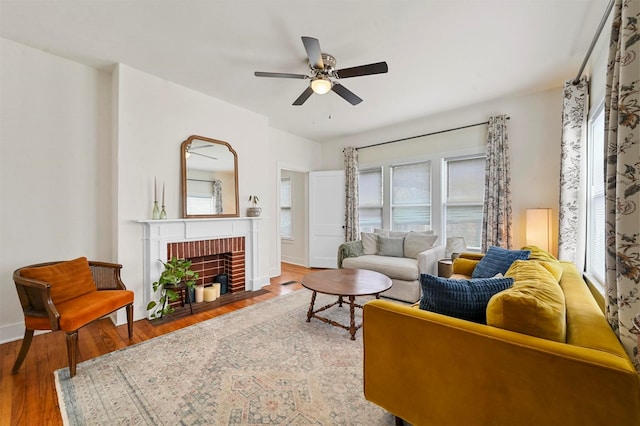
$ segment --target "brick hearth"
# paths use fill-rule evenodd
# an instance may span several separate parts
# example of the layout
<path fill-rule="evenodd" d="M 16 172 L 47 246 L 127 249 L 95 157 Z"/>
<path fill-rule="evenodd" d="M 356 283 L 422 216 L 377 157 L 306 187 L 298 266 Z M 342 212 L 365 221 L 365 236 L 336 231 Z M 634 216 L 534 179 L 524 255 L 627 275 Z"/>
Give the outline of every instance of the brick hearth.
<path fill-rule="evenodd" d="M 228 275 L 229 292 L 243 291 L 245 287 L 245 237 L 230 237 L 215 239 L 167 243 L 167 261 L 174 257 L 192 260 L 192 270 L 199 273 L 198 285 L 208 285 L 212 284 L 214 276 L 223 273 Z"/>

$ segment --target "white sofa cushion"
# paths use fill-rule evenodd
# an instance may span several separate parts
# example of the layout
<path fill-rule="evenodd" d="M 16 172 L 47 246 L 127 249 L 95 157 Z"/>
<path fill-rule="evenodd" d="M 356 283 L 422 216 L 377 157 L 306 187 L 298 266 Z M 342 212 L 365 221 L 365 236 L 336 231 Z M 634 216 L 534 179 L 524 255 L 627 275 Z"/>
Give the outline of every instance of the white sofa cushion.
<path fill-rule="evenodd" d="M 419 279 L 419 273 L 417 261 L 414 259 L 402 257 L 392 257 L 372 255 L 362 255 L 364 256 L 345 258 L 342 263 L 342 268 L 360 269 L 364 269 L 378 272 L 383 274 L 392 279 L 396 279 L 408 281 Z"/>
<path fill-rule="evenodd" d="M 377 254 L 378 248 L 378 235 L 374 233 L 368 233 L 362 232 L 361 235 L 362 243 L 363 247 L 363 251 L 365 255 L 373 255 Z"/>
<path fill-rule="evenodd" d="M 438 237 L 437 235 L 430 234 L 426 234 L 412 231 L 408 233 L 404 240 L 404 257 L 416 259 L 419 253 L 424 251 L 432 247 L 435 243 Z"/>

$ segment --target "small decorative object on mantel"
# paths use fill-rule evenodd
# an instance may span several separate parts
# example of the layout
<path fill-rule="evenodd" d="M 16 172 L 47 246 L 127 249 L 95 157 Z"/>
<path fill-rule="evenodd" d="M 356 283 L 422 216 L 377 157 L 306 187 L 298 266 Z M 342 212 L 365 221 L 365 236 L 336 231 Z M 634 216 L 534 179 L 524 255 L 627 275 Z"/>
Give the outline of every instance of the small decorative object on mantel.
<path fill-rule="evenodd" d="M 163 181 L 162 198 L 162 207 L 159 218 L 163 220 L 168 218 L 167 217 L 167 216 L 165 208 L 165 184 Z"/>
<path fill-rule="evenodd" d="M 157 195 L 157 181 L 155 177 L 154 178 L 154 201 L 152 215 L 152 220 L 156 220 L 160 219 L 160 211 L 158 206 Z"/>
<path fill-rule="evenodd" d="M 249 201 L 252 202 L 252 207 L 247 208 L 247 216 L 250 217 L 259 217 L 261 213 L 261 207 L 256 206 L 258 205 L 259 199 L 257 195 L 250 195 L 249 197 Z"/>

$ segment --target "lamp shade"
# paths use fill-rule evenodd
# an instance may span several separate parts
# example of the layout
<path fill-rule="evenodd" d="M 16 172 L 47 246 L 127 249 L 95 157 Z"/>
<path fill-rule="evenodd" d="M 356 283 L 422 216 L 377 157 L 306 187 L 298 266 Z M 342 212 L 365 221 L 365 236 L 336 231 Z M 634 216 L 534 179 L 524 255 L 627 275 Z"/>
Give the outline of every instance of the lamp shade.
<path fill-rule="evenodd" d="M 526 210 L 526 235 L 525 239 L 527 245 L 535 245 L 546 251 L 549 251 L 551 244 L 551 208 L 535 208 Z"/>
<path fill-rule="evenodd" d="M 318 94 L 325 94 L 332 89 L 332 85 L 331 81 L 322 77 L 318 77 L 313 79 L 310 84 L 313 91 Z"/>
<path fill-rule="evenodd" d="M 460 254 L 466 250 L 466 245 L 464 237 L 448 237 L 446 241 L 445 252 L 445 258 L 451 258 L 454 253 Z"/>

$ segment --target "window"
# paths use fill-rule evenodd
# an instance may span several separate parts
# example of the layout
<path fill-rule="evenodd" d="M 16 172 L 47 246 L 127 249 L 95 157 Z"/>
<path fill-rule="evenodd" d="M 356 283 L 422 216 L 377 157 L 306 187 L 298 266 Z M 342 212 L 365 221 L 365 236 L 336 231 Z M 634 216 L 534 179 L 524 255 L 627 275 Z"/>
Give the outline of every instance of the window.
<path fill-rule="evenodd" d="M 212 182 L 207 178 L 197 176 L 199 178 L 189 181 L 189 194 L 187 198 L 187 211 L 191 214 L 210 214 L 215 211 L 215 206 Z"/>
<path fill-rule="evenodd" d="M 376 228 L 383 228 L 382 216 L 383 206 L 382 167 L 372 169 L 362 170 L 358 174 L 359 196 L 359 226 L 361 232 L 372 232 Z"/>
<path fill-rule="evenodd" d="M 588 151 L 587 156 L 588 160 L 587 217 L 587 247 L 586 272 L 602 284 L 605 282 L 605 203 L 604 150 L 605 145 L 604 120 L 604 111 L 601 105 L 589 121 L 588 136 Z"/>
<path fill-rule="evenodd" d="M 283 238 L 293 238 L 292 223 L 291 196 L 291 181 L 290 177 L 282 177 L 280 183 L 280 236 Z"/>
<path fill-rule="evenodd" d="M 421 230 L 430 229 L 431 225 L 431 163 L 427 162 L 400 165 L 391 167 L 391 229 L 399 231 Z"/>
<path fill-rule="evenodd" d="M 470 157 L 445 159 L 446 189 L 444 208 L 445 225 L 447 237 L 460 236 L 464 237 L 467 247 L 471 249 L 481 249 L 481 235 L 483 215 L 483 205 L 485 174 L 485 156 L 480 157 Z"/>

